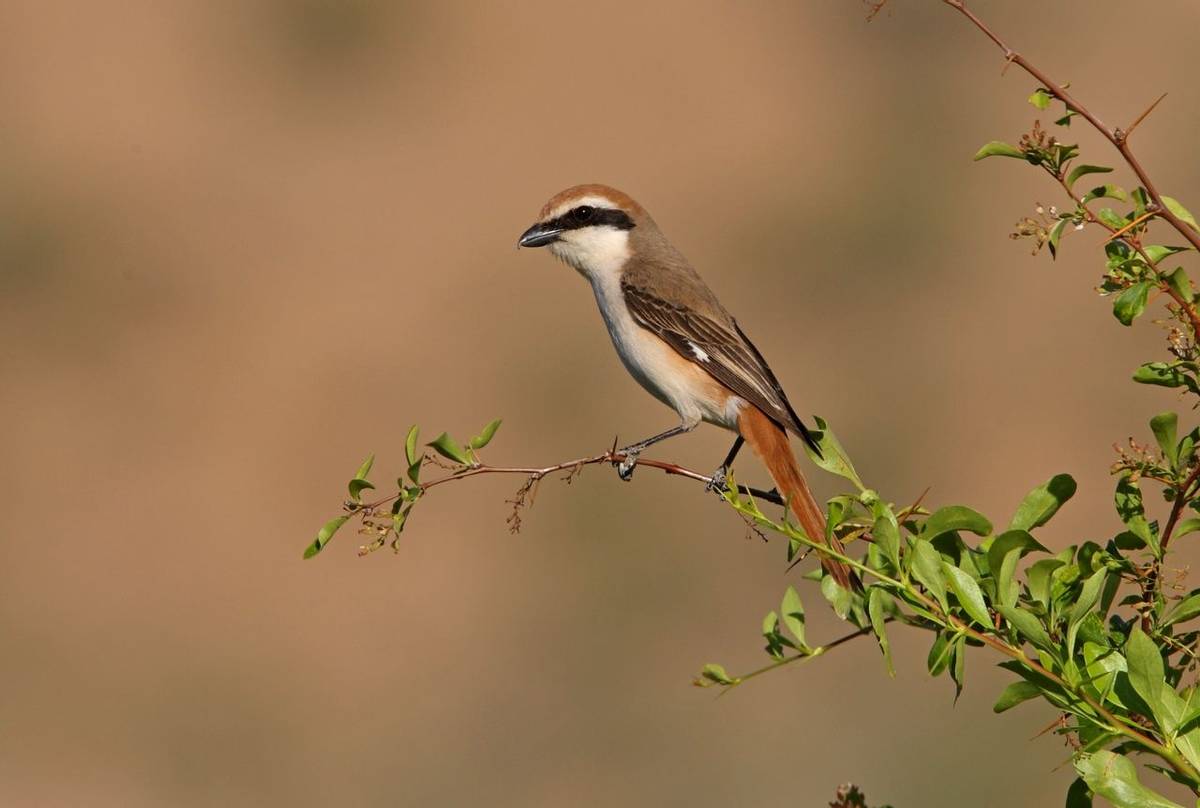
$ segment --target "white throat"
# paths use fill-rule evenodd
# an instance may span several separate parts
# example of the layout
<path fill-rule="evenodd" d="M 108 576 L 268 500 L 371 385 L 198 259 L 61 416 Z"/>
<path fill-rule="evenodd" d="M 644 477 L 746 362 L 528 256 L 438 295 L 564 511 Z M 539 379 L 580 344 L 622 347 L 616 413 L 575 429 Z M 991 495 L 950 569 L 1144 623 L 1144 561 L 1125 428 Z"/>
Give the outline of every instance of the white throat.
<path fill-rule="evenodd" d="M 598 281 L 617 281 L 624 266 L 631 254 L 628 231 L 608 226 L 582 228 L 563 233 L 559 240 L 550 245 L 551 253 L 573 267 L 596 286 Z"/>

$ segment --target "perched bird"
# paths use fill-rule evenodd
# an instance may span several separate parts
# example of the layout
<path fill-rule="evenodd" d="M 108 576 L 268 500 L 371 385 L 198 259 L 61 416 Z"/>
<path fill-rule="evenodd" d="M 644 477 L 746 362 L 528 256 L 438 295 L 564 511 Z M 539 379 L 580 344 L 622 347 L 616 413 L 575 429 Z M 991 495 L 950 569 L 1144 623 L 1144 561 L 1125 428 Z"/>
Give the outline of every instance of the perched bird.
<path fill-rule="evenodd" d="M 691 430 L 703 421 L 731 430 L 739 436 L 715 477 L 721 481 L 744 441 L 761 459 L 807 535 L 816 542 L 826 541 L 826 523 L 790 447 L 787 431 L 795 433 L 819 454 L 820 449 L 796 413 L 763 356 L 681 253 L 669 242 L 646 211 L 628 195 L 604 185 L 590 184 L 571 187 L 553 196 L 542 209 L 537 221 L 519 237 L 519 247 L 548 247 L 554 255 L 576 269 L 590 282 L 611 339 L 625 367 L 646 390 L 679 413 L 680 425 L 622 449 L 625 458 L 618 470 L 624 480 L 630 478 L 639 453 L 654 443 Z M 822 553 L 822 565 L 842 587 L 861 586 L 847 565 Z M 833 548 L 843 552 L 838 539 L 830 538 Z"/>

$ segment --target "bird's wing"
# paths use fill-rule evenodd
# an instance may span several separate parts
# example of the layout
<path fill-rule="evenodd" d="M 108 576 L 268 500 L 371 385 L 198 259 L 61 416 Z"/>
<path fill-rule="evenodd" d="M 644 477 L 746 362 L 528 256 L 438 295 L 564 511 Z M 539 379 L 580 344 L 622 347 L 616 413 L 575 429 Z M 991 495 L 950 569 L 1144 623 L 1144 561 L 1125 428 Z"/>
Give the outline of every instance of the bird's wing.
<path fill-rule="evenodd" d="M 728 326 L 717 319 L 665 300 L 644 287 L 623 279 L 621 285 L 625 301 L 635 321 L 661 338 L 683 357 L 698 365 L 734 393 L 757 407 L 773 420 L 800 436 L 820 455 L 817 444 L 792 407 L 781 386 L 758 350 L 731 317 Z"/>

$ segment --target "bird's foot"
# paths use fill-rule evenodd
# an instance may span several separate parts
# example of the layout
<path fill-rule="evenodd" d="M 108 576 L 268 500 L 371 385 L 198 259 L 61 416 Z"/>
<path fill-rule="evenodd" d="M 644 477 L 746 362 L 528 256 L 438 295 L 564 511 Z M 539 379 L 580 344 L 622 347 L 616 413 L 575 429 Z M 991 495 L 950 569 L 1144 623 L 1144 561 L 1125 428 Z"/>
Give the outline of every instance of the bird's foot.
<path fill-rule="evenodd" d="M 641 450 L 639 447 L 629 447 L 617 453 L 623 455 L 623 459 L 616 465 L 617 471 L 619 476 L 622 480 L 627 482 L 631 481 Z"/>
<path fill-rule="evenodd" d="M 720 496 L 724 496 L 727 487 L 728 469 L 724 466 L 720 466 L 714 472 L 705 487 L 707 491 L 711 491 L 715 492 Z"/>

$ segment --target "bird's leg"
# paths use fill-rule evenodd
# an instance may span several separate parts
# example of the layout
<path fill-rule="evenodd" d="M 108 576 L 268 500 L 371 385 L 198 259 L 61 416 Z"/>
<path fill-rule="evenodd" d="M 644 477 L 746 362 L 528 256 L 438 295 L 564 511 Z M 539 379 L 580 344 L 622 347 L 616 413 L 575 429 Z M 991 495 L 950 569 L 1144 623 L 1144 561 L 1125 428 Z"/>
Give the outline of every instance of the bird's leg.
<path fill-rule="evenodd" d="M 682 424 L 673 428 L 614 452 L 614 454 L 623 455 L 623 459 L 617 464 L 617 471 L 622 480 L 630 481 L 640 453 L 650 446 L 664 440 L 689 431 L 696 425 Z"/>
<path fill-rule="evenodd" d="M 723 496 L 725 491 L 728 473 L 734 461 L 745 441 L 743 437 L 739 434 L 727 455 L 720 467 L 714 471 L 712 478 L 705 488 L 710 491 L 716 491 Z"/>

